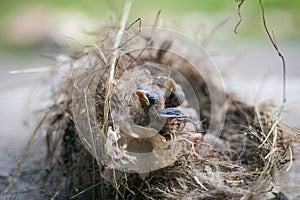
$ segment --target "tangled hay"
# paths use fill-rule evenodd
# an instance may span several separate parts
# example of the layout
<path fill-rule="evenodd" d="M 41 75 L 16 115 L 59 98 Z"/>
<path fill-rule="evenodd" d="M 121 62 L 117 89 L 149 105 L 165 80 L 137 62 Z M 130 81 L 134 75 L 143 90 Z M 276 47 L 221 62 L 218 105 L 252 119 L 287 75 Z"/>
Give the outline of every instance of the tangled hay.
<path fill-rule="evenodd" d="M 172 39 L 157 42 L 161 45 L 160 49 L 151 48 L 140 52 L 118 54 L 114 79 L 119 80 L 126 72 L 146 63 L 153 62 L 169 66 L 182 74 L 189 82 L 195 92 L 201 109 L 199 115 L 201 120 L 201 132 L 204 136 L 202 140 L 197 143 L 192 139 L 187 138 L 180 141 L 184 148 L 181 153 L 177 155 L 176 161 L 167 167 L 153 171 L 148 174 L 129 173 L 111 169 L 101 163 L 98 157 L 86 148 L 81 137 L 80 141 L 75 125 L 72 104 L 73 99 L 70 88 L 76 87 L 73 70 L 61 89 L 57 94 L 48 123 L 47 136 L 49 169 L 49 181 L 56 186 L 48 196 L 58 198 L 85 199 L 89 198 L 102 199 L 120 198 L 125 199 L 178 199 L 182 198 L 201 199 L 250 199 L 274 197 L 271 192 L 275 183 L 275 174 L 280 172 L 285 165 L 289 161 L 286 157 L 290 147 L 292 137 L 285 135 L 278 113 L 274 112 L 276 108 L 268 103 L 257 106 L 249 106 L 237 100 L 231 95 L 225 94 L 214 85 L 214 91 L 226 96 L 226 114 L 224 127 L 219 138 L 214 132 L 214 128 L 206 129 L 210 124 L 212 114 L 210 93 L 207 83 L 200 74 L 191 67 L 189 62 L 167 51 L 173 43 Z M 105 57 L 113 51 L 109 46 L 114 38 L 109 37 L 98 45 L 90 48 L 79 58 L 73 60 L 76 65 L 85 65 L 84 72 L 80 71 L 79 75 L 90 76 L 102 70 L 103 75 L 99 80 L 96 90 L 96 95 L 88 98 L 95 99 L 94 107 L 97 119 L 97 126 L 104 127 L 104 117 L 105 97 L 107 88 L 105 84 L 109 76 L 109 67 L 99 68 Z M 146 46 L 156 42 L 141 34 L 134 34 L 134 41 Z M 119 49 L 124 52 L 128 45 L 133 45 L 128 42 Z M 108 120 L 108 126 L 114 127 L 113 120 Z M 110 34 L 114 33 L 113 29 L 105 30 Z M 218 102 L 220 107 L 225 106 L 224 102 Z M 132 76 L 140 71 L 133 71 Z M 116 103 L 113 96 L 111 102 Z"/>

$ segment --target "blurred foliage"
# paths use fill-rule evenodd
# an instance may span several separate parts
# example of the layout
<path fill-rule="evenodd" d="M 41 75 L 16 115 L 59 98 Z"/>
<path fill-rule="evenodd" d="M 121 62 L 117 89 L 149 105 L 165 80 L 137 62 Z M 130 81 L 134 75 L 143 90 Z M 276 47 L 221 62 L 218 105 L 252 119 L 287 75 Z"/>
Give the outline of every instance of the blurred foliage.
<path fill-rule="evenodd" d="M 29 0 L 25 1 L 21 0 L 2 0 L 0 8 L 0 45 L 4 48 L 12 48 L 13 46 L 14 51 L 19 50 L 23 51 L 24 48 L 36 49 L 36 44 L 18 45 L 8 42 L 5 36 L 7 18 L 14 16 L 21 8 L 28 8 L 36 6 L 43 6 L 55 12 L 76 11 L 82 12 L 95 19 L 106 19 L 110 13 L 115 13 L 117 18 L 120 17 L 124 0 Z M 213 18 L 220 13 L 229 13 L 226 17 L 237 17 L 237 6 L 238 0 L 191 0 L 187 1 L 161 0 L 135 0 L 131 12 L 131 20 L 134 21 L 137 17 L 141 17 L 153 21 L 158 10 L 162 10 L 163 18 L 175 21 L 172 27 L 176 28 L 177 19 L 192 13 L 202 13 L 208 17 Z M 300 0 L 264 0 L 263 2 L 266 12 L 267 20 L 269 16 L 272 20 L 270 24 L 274 27 L 276 26 L 275 33 L 282 32 L 289 37 L 293 38 L 300 34 L 300 11 Z M 253 36 L 257 35 L 258 33 L 263 34 L 261 27 L 261 15 L 258 1 L 249 0 L 245 0 L 241 10 L 242 15 L 244 20 L 239 28 L 240 35 Z M 199 19 L 195 18 L 189 22 L 193 27 L 195 23 L 199 23 Z M 290 21 L 281 29 L 282 20 Z M 232 24 L 232 29 L 235 27 Z"/>
<path fill-rule="evenodd" d="M 68 9 L 72 8 L 79 9 L 83 10 L 91 14 L 97 15 L 102 14 L 110 10 L 120 9 L 124 1 L 122 0 L 29 0 L 25 1 L 21 0 L 5 0 L 1 1 L 0 12 L 2 16 L 6 15 L 15 9 L 19 7 L 28 5 L 33 4 L 42 4 L 50 6 L 56 9 Z M 164 0 L 134 0 L 134 6 L 137 12 L 139 11 L 142 12 L 146 10 L 154 10 L 161 9 L 170 12 L 174 14 L 178 13 L 184 13 L 192 11 L 213 12 L 217 12 L 232 6 L 235 6 L 236 2 L 233 0 L 191 0 L 183 2 L 184 1 Z M 300 0 L 264 0 L 264 4 L 266 8 L 279 9 L 289 9 L 290 11 L 297 12 L 300 7 Z M 257 4 L 257 1 L 250 0 L 246 0 L 245 4 L 250 4 L 254 5 Z"/>

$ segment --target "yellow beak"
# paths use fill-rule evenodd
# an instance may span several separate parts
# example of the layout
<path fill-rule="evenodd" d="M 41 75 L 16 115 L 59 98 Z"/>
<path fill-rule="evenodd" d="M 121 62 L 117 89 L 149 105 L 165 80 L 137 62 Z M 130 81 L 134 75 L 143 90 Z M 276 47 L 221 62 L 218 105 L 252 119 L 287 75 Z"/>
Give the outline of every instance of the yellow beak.
<path fill-rule="evenodd" d="M 146 95 L 146 92 L 143 90 L 136 90 L 136 95 L 142 100 L 146 103 L 146 105 L 150 106 L 150 102 Z"/>
<path fill-rule="evenodd" d="M 175 89 L 176 85 L 175 87 L 176 84 L 174 80 L 173 79 L 169 79 L 169 85 L 166 92 L 166 97 L 169 97 L 174 89 Z"/>

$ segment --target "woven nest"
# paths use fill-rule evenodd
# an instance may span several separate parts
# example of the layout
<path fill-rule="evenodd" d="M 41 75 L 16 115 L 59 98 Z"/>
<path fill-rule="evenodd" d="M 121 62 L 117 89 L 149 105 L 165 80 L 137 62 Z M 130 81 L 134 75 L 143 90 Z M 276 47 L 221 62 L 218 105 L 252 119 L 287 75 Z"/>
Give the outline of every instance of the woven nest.
<path fill-rule="evenodd" d="M 109 28 L 102 31 L 100 42 L 72 59 L 65 78 L 55 96 L 55 100 L 47 119 L 48 175 L 45 180 L 53 186 L 48 189 L 48 197 L 82 199 L 179 199 L 183 198 L 200 199 L 251 199 L 275 197 L 272 193 L 275 182 L 275 174 L 279 173 L 288 161 L 286 157 L 291 141 L 290 137 L 285 135 L 275 107 L 269 104 L 250 106 L 235 99 L 232 95 L 226 94 L 213 80 L 213 74 L 208 70 L 199 72 L 199 68 L 194 68 L 193 63 L 208 64 L 206 57 L 194 55 L 190 46 L 186 46 L 171 36 L 167 37 L 162 36 L 156 37 L 155 31 L 128 30 L 119 45 L 117 55 L 113 46 L 117 30 Z M 142 150 L 146 145 L 145 140 L 137 138 L 137 142 L 130 144 L 135 136 L 126 134 L 126 128 L 134 126 L 144 127 L 146 131 L 151 129 L 138 123 L 133 119 L 138 113 L 139 102 L 133 91 L 141 84 L 157 84 L 162 91 L 167 87 L 166 83 L 172 77 L 184 92 L 191 88 L 194 92 L 196 101 L 190 100 L 186 94 L 186 102 L 181 106 L 182 112 L 189 115 L 197 114 L 191 118 L 193 124 L 182 128 L 172 128 L 165 131 L 169 137 L 157 133 L 156 138 L 150 137 L 150 150 Z M 152 152 L 158 149 L 172 148 L 179 149 L 171 154 L 159 154 L 159 161 L 165 160 L 164 166 L 148 172 L 132 172 L 119 169 L 130 166 L 132 155 L 127 154 L 132 150 L 126 148 L 119 151 L 124 143 L 128 146 L 141 145 L 141 152 Z M 109 82 L 112 64 L 115 59 L 116 63 L 112 82 Z M 221 98 L 212 102 L 212 95 L 226 97 L 224 102 Z M 111 95 L 108 102 L 106 98 L 109 90 L 108 84 L 111 84 Z M 188 57 L 177 56 L 178 48 Z M 226 115 L 212 113 L 217 110 L 223 111 Z M 224 126 L 220 128 L 218 122 L 224 120 Z M 104 110 L 107 104 L 110 104 L 108 112 Z M 184 86 L 187 81 L 190 88 Z M 139 153 L 139 148 L 132 152 Z"/>

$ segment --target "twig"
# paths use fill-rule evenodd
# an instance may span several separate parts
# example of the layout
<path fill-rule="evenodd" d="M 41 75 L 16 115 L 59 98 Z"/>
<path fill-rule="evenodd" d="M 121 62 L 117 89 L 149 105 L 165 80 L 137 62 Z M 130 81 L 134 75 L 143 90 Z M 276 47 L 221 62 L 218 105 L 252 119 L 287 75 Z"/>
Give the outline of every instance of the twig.
<path fill-rule="evenodd" d="M 159 25 L 158 23 L 161 12 L 161 10 L 159 10 L 157 14 L 153 25 L 151 31 L 150 38 L 147 38 L 147 42 L 146 45 L 134 59 L 124 68 L 126 69 L 130 67 L 144 52 L 152 43 L 153 41 L 153 36 L 156 29 Z"/>
<path fill-rule="evenodd" d="M 267 141 L 270 136 L 273 132 L 276 127 L 277 129 L 277 125 L 279 121 L 279 120 L 275 122 L 272 126 L 268 134 L 265 138 L 265 139 L 258 147 L 258 149 L 262 147 Z"/>
<path fill-rule="evenodd" d="M 118 49 L 126 45 L 130 41 L 134 38 L 141 33 L 141 26 L 142 20 L 143 19 L 139 18 L 137 19 L 128 26 L 125 30 L 129 30 L 134 24 L 138 23 L 138 32 L 136 33 L 132 36 L 127 39 L 124 43 L 119 45 L 117 48 Z"/>
<path fill-rule="evenodd" d="M 154 23 L 152 27 L 158 27 L 158 24 L 161 13 L 161 11 L 160 9 L 157 13 Z"/>
<path fill-rule="evenodd" d="M 288 168 L 286 169 L 287 173 L 291 168 L 293 163 L 293 155 L 292 148 L 289 144 L 288 149 L 289 147 L 290 158 L 290 162 Z"/>
<path fill-rule="evenodd" d="M 113 48 L 114 49 L 112 57 L 112 64 L 110 65 L 109 76 L 106 86 L 106 94 L 104 104 L 104 116 L 103 131 L 106 135 L 107 134 L 108 128 L 108 123 L 110 107 L 110 102 L 112 94 L 112 87 L 114 80 L 115 69 L 119 52 L 118 48 L 120 44 L 125 28 L 126 24 L 128 18 L 132 3 L 131 1 L 126 1 L 124 7 L 119 30 L 116 36 L 115 41 Z"/>
<path fill-rule="evenodd" d="M 99 183 L 95 184 L 89 187 L 78 193 L 71 197 L 70 198 L 70 199 L 74 199 L 80 195 L 86 192 L 91 189 L 92 189 L 101 184 L 102 183 Z"/>
<path fill-rule="evenodd" d="M 245 0 L 238 0 L 239 4 L 238 2 L 238 12 L 239 20 L 236 25 L 234 29 L 234 33 L 237 34 L 238 34 L 237 30 L 241 23 L 243 19 L 242 18 L 240 10 L 241 10 L 241 7 Z"/>
<path fill-rule="evenodd" d="M 61 34 L 61 36 L 66 38 L 74 42 L 80 46 L 80 47 L 84 47 L 84 45 L 76 39 L 72 37 L 67 35 Z"/>
<path fill-rule="evenodd" d="M 129 25 L 126 29 L 127 30 L 129 30 L 134 24 L 138 23 L 138 26 L 140 30 L 141 28 L 141 23 L 142 19 L 140 17 L 138 18 Z"/>
<path fill-rule="evenodd" d="M 283 89 L 282 93 L 283 97 L 282 103 L 285 103 L 286 101 L 286 65 L 284 57 L 280 51 L 275 39 L 273 31 L 272 30 L 273 36 L 271 34 L 266 23 L 265 14 L 264 8 L 262 4 L 262 0 L 259 0 L 259 3 L 261 8 L 263 24 L 265 31 L 269 39 L 279 56 L 282 62 L 283 74 Z"/>
<path fill-rule="evenodd" d="M 11 74 L 18 74 L 25 73 L 23 74 L 28 73 L 33 73 L 48 72 L 55 72 L 56 70 L 53 66 L 50 66 L 46 67 L 39 67 L 27 68 L 19 70 L 13 70 L 8 72 Z"/>
<path fill-rule="evenodd" d="M 57 197 L 61 191 L 61 189 L 58 189 L 50 199 L 50 200 L 54 200 L 58 198 Z M 62 186 L 66 184 L 66 181 L 65 181 L 58 187 L 62 188 Z"/>
<path fill-rule="evenodd" d="M 282 103 L 284 104 L 286 101 L 286 65 L 284 57 L 280 51 L 275 38 L 273 30 L 271 35 L 270 31 L 266 23 L 265 14 L 264 8 L 262 4 L 262 0 L 259 0 L 259 3 L 261 8 L 263 24 L 265 31 L 269 39 L 279 56 L 282 62 L 283 74 L 283 89 L 282 94 L 283 98 Z M 240 10 L 241 10 L 241 7 L 245 1 L 246 0 L 237 0 L 238 2 L 238 12 L 239 20 L 234 29 L 234 33 L 238 35 L 237 30 L 239 26 L 242 21 L 242 18 Z"/>

